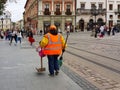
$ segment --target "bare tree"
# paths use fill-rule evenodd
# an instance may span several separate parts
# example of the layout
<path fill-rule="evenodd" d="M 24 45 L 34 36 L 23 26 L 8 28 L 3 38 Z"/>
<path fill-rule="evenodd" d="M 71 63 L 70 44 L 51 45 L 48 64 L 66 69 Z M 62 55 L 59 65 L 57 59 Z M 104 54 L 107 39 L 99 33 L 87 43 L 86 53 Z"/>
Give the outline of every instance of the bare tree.
<path fill-rule="evenodd" d="M 5 7 L 5 5 L 7 1 L 13 3 L 13 2 L 17 3 L 17 0 L 0 0 L 0 15 L 2 15 Z"/>

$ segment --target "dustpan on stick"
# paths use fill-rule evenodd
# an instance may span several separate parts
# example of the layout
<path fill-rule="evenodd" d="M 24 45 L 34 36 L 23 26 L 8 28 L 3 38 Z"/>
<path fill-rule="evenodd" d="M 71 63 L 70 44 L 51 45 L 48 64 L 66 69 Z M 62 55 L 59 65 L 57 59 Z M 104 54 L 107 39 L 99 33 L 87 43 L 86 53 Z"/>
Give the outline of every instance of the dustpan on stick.
<path fill-rule="evenodd" d="M 63 53 L 64 53 L 63 51 L 58 60 L 59 67 L 61 67 L 63 63 Z M 67 33 L 67 35 L 64 46 L 64 51 L 65 49 L 65 48 L 68 38 L 69 33 Z"/>

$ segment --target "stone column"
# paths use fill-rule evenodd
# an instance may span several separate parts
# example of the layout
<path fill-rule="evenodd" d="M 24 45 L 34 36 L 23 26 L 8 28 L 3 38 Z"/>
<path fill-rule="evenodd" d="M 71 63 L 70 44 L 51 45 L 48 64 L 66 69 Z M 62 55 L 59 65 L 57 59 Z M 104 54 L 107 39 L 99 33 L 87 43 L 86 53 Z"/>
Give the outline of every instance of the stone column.
<path fill-rule="evenodd" d="M 71 1 L 74 3 L 72 3 L 73 9 L 72 7 L 73 11 L 72 9 L 72 15 L 75 15 L 75 0 Z"/>
<path fill-rule="evenodd" d="M 72 21 L 73 29 L 73 33 L 75 30 L 74 31 L 75 28 L 75 17 L 73 17 Z"/>
<path fill-rule="evenodd" d="M 38 0 L 38 15 L 43 15 L 42 6 L 42 1 L 40 0 Z"/>
<path fill-rule="evenodd" d="M 65 3 L 64 5 L 65 1 L 66 0 L 62 0 L 62 15 L 65 15 L 65 8 L 64 10 L 65 6 L 64 8 Z"/>
<path fill-rule="evenodd" d="M 65 33 L 65 17 L 62 17 L 61 29 L 63 33 L 64 31 Z"/>
<path fill-rule="evenodd" d="M 51 14 L 54 15 L 54 0 L 52 0 L 52 9 Z"/>
<path fill-rule="evenodd" d="M 38 17 L 38 30 L 43 30 L 43 17 Z"/>
<path fill-rule="evenodd" d="M 51 20 L 51 25 L 54 25 L 54 17 L 52 15 Z"/>

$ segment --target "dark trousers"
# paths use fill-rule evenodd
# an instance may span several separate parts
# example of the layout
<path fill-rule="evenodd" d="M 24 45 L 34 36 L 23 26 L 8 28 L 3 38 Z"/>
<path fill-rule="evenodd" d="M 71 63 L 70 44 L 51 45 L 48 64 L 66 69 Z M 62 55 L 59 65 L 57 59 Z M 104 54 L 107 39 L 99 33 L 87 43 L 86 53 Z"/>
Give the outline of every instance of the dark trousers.
<path fill-rule="evenodd" d="M 54 70 L 57 71 L 59 70 L 58 59 L 57 59 L 59 55 L 50 55 L 46 56 L 48 57 L 48 62 L 49 72 L 50 74 L 54 74 Z"/>
<path fill-rule="evenodd" d="M 12 36 L 10 40 L 10 45 L 12 43 L 13 39 L 14 39 L 17 44 L 17 36 Z"/>

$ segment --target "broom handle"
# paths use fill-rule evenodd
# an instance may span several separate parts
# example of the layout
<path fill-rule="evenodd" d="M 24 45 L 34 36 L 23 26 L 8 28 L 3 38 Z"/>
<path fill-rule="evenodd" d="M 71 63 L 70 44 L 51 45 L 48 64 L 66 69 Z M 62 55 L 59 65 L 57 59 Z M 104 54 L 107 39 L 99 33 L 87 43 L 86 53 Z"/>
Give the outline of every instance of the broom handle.
<path fill-rule="evenodd" d="M 41 69 L 43 67 L 42 56 L 41 58 Z"/>
<path fill-rule="evenodd" d="M 65 47 L 68 39 L 68 32 L 67 35 L 65 42 L 63 49 L 64 48 L 65 51 Z M 65 52 L 62 52 L 61 56 L 63 56 L 63 53 Z"/>

